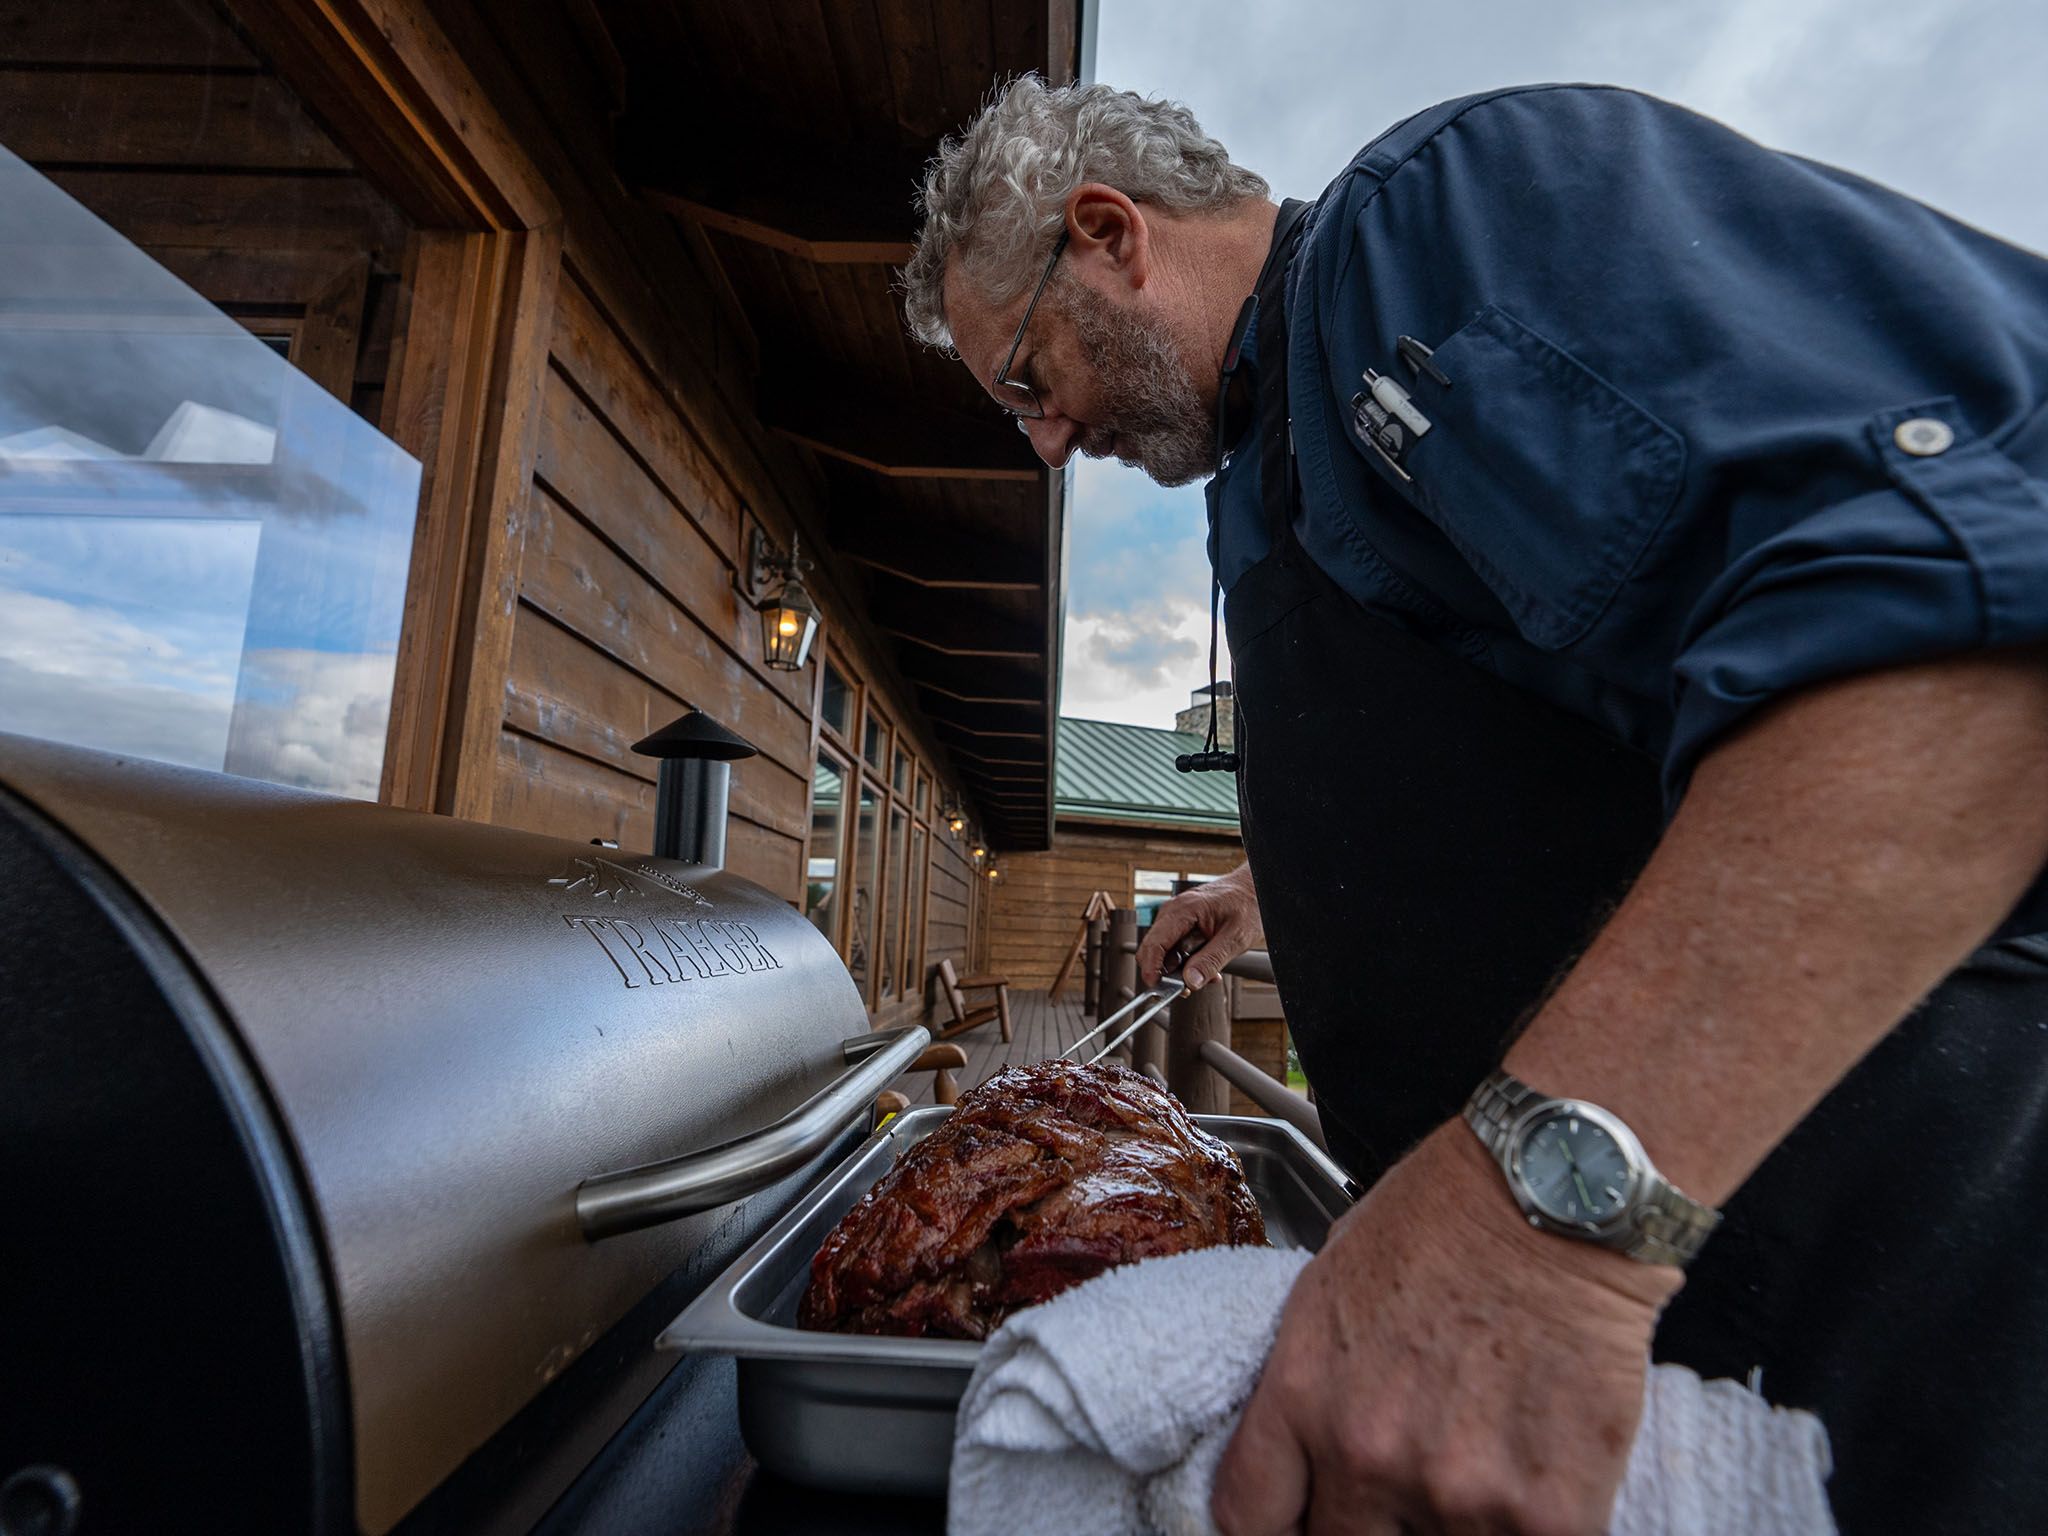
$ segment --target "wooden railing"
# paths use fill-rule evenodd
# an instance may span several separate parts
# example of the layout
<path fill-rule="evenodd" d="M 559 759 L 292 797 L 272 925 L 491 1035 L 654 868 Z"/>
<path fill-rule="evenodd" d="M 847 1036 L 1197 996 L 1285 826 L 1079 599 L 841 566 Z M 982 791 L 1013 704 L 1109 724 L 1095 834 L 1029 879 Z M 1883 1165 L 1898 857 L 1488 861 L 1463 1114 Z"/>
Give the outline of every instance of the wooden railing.
<path fill-rule="evenodd" d="M 1164 1084 L 1194 1113 L 1230 1113 L 1232 1087 L 1268 1115 L 1289 1121 L 1322 1147 L 1323 1135 L 1314 1102 L 1232 1048 L 1242 990 L 1220 978 L 1198 992 L 1181 996 L 1167 1012 L 1165 1025 L 1146 1024 L 1114 1055 Z M 1082 962 L 1085 1016 L 1093 1023 L 1137 996 L 1138 913 L 1125 908 L 1098 909 L 1092 897 L 1071 961 Z M 1271 984 L 1274 978 L 1269 953 L 1256 949 L 1240 955 L 1225 967 L 1225 977 Z M 1054 993 L 1070 968 L 1064 965 Z"/>

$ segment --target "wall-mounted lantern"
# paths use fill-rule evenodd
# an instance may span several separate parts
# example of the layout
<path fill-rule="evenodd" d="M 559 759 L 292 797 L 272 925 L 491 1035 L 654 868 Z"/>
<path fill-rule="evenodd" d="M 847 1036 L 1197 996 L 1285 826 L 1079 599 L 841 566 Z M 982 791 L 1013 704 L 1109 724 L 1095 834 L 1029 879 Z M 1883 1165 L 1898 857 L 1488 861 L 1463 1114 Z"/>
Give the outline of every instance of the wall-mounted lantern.
<path fill-rule="evenodd" d="M 800 555 L 800 540 L 794 536 L 788 556 L 779 554 L 758 525 L 751 532 L 744 597 L 762 616 L 765 664 L 772 670 L 800 671 L 806 663 L 818 629 L 818 609 L 801 578 L 814 564 Z"/>
<path fill-rule="evenodd" d="M 976 868 L 980 870 L 989 852 L 984 845 L 977 843 L 970 848 L 970 856 Z"/>
<path fill-rule="evenodd" d="M 992 882 L 998 881 L 1001 877 L 1001 870 L 996 864 L 990 864 L 984 871 L 985 877 Z"/>
<path fill-rule="evenodd" d="M 957 804 L 949 803 L 940 813 L 949 832 L 956 837 L 960 835 L 966 827 L 967 821 L 965 813 Z"/>

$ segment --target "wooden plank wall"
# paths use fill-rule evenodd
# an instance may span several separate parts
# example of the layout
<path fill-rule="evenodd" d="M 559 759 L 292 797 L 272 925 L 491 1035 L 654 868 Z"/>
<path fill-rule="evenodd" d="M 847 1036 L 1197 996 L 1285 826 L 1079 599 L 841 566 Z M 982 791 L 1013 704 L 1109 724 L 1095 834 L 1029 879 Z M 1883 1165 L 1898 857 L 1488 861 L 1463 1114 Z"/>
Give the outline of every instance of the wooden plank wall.
<path fill-rule="evenodd" d="M 706 709 L 762 749 L 734 772 L 728 864 L 795 903 L 801 900 L 814 751 L 816 665 L 797 675 L 769 672 L 760 660 L 759 620 L 732 586 L 756 523 L 784 547 L 799 524 L 823 527 L 824 480 L 808 457 L 766 431 L 753 413 L 754 338 L 705 240 L 625 192 L 612 168 L 610 124 L 619 85 L 601 37 L 569 6 L 523 6 L 518 26 L 499 26 L 468 0 L 435 0 L 431 7 L 560 200 L 566 222 L 534 476 L 526 504 L 510 667 L 494 782 L 491 819 L 553 834 L 644 846 L 651 837 L 653 765 L 630 754 L 631 742 L 691 706 Z M 903 730 L 918 758 L 940 775 L 930 805 L 961 797 L 932 738 L 838 578 L 830 552 L 805 541 L 821 562 L 812 584 L 835 647 Z M 968 963 L 969 875 L 963 847 L 938 826 L 929 837 L 927 978 L 942 957 Z M 929 989 L 877 1014 L 878 1023 L 928 1007 Z"/>
<path fill-rule="evenodd" d="M 335 255 L 367 256 L 379 284 L 397 270 L 407 229 L 396 208 L 362 177 L 324 129 L 206 0 L 93 0 L 90 4 L 50 5 L 44 0 L 0 0 L 0 142 L 204 292 L 230 302 L 294 304 L 309 297 L 295 282 L 305 271 L 329 272 Z M 343 379 L 354 376 L 355 357 L 340 369 Z"/>
<path fill-rule="evenodd" d="M 1003 878 L 996 883 L 990 915 L 988 967 L 1021 987 L 1048 987 L 1072 941 L 1089 894 L 1105 889 L 1120 907 L 1131 904 L 1134 872 L 1140 868 L 1223 875 L 1244 861 L 1239 837 L 1105 827 L 1064 820 L 1057 825 L 1052 847 L 1043 853 L 1005 855 L 999 860 Z"/>
<path fill-rule="evenodd" d="M 703 708 L 760 747 L 760 757 L 735 766 L 729 866 L 793 901 L 802 895 L 802 851 L 809 811 L 812 674 L 771 673 L 760 660 L 758 621 L 733 588 L 725 551 L 738 547 L 738 506 L 713 488 L 718 472 L 584 282 L 568 270 L 558 290 L 520 581 L 493 818 L 564 836 L 611 838 L 642 849 L 651 841 L 654 762 L 631 754 L 630 743 L 691 707 Z"/>

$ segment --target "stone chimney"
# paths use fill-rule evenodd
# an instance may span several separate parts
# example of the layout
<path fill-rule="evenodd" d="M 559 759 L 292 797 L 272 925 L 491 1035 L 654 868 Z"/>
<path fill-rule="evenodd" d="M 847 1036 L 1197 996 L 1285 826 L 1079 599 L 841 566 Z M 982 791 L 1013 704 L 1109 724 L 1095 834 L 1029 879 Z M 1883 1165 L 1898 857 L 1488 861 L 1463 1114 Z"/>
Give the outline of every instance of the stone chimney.
<path fill-rule="evenodd" d="M 1234 709 L 1233 684 L 1229 681 L 1220 681 L 1211 688 L 1205 687 L 1194 690 L 1189 707 L 1176 714 L 1175 730 L 1206 737 L 1213 711 L 1217 716 L 1217 734 L 1219 747 L 1228 749 L 1234 746 Z"/>

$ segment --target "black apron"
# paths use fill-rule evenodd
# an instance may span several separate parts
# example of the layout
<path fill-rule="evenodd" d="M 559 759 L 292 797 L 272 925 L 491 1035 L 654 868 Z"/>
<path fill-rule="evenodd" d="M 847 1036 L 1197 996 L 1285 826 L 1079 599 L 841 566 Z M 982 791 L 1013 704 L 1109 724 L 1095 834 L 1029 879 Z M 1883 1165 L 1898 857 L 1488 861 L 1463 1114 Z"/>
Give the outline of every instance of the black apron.
<path fill-rule="evenodd" d="M 1294 533 L 1283 308 L 1287 245 L 1299 222 L 1288 209 L 1259 296 L 1259 420 L 1269 553 L 1230 591 L 1226 615 L 1235 676 L 1242 826 L 1289 1029 L 1316 1094 L 1332 1152 L 1367 1184 L 1459 1107 L 1640 871 L 1663 827 L 1656 764 L 1578 718 L 1443 652 L 1359 605 L 1305 554 Z M 1981 950 L 1849 1075 L 1744 1184 L 1659 1325 L 1654 1354 L 1712 1377 L 1759 1378 L 1769 1400 L 1818 1412 L 1834 1442 L 1831 1499 L 1844 1532 L 2017 1531 L 2048 1527 L 2048 1002 L 2048 942 L 2027 938 Z M 1416 519 L 1381 549 L 1400 570 L 1451 556 Z"/>

